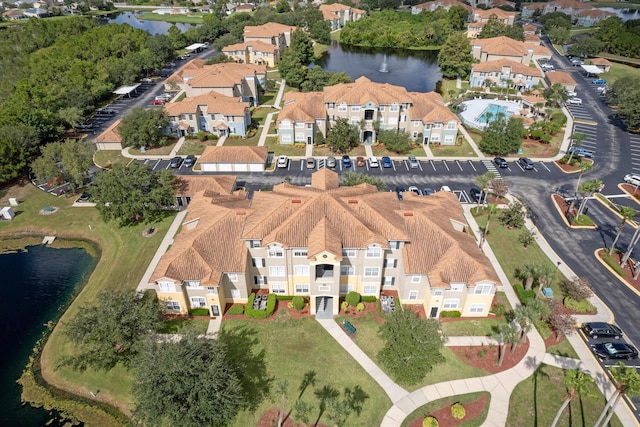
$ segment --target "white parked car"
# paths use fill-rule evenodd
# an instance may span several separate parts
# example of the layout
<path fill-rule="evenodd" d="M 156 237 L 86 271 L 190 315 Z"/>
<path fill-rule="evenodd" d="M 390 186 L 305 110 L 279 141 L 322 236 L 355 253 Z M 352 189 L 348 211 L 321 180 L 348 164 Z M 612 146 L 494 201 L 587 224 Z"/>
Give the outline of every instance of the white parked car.
<path fill-rule="evenodd" d="M 640 175 L 634 174 L 627 174 L 626 176 L 625 174 L 624 180 L 625 182 L 635 186 L 640 186 Z"/>
<path fill-rule="evenodd" d="M 373 168 L 377 168 L 379 167 L 379 163 L 377 158 L 374 156 L 369 159 L 369 167 Z"/>
<path fill-rule="evenodd" d="M 281 156 L 279 156 L 277 162 L 277 167 L 280 168 L 287 168 L 288 164 L 288 160 L 287 156 L 283 155 Z"/>
<path fill-rule="evenodd" d="M 582 103 L 582 99 L 573 97 L 575 98 L 571 98 L 566 101 L 567 104 L 576 105 L 581 105 Z"/>
<path fill-rule="evenodd" d="M 578 94 L 574 91 L 567 91 L 567 95 L 570 97 L 576 97 L 577 95 Z"/>

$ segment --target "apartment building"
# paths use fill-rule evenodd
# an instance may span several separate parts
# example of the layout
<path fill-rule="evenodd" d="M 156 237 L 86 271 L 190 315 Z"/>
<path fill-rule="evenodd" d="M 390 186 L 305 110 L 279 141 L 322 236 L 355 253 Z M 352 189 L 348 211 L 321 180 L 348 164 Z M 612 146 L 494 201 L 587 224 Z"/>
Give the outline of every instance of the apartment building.
<path fill-rule="evenodd" d="M 425 10 L 432 12 L 439 8 L 443 8 L 448 11 L 451 7 L 455 6 L 459 6 L 464 8 L 471 16 L 473 9 L 470 5 L 459 0 L 435 0 L 428 2 L 412 6 L 411 11 L 412 14 L 417 14 Z"/>
<path fill-rule="evenodd" d="M 185 313 L 191 308 L 207 307 L 213 317 L 222 314 L 227 303 L 246 303 L 250 293 L 262 290 L 281 295 L 300 295 L 310 298 L 311 314 L 338 315 L 340 297 L 353 290 L 365 295 L 378 296 L 385 291 L 395 292 L 402 304 L 422 305 L 429 317 L 439 317 L 442 311 L 457 310 L 464 316 L 487 317 L 499 280 L 490 263 L 470 235 L 457 198 L 450 192 L 439 192 L 427 198 L 408 194 L 400 201 L 394 192 L 380 192 L 368 184 L 340 188 L 338 174 L 325 168 L 313 173 L 311 186 L 297 186 L 286 183 L 276 185 L 271 192 L 256 192 L 250 200 L 243 191 L 233 193 L 204 189 L 193 195 L 183 224 L 170 249 L 163 255 L 149 282 L 170 312 Z"/>
<path fill-rule="evenodd" d="M 221 52 L 240 63 L 251 64 L 265 65 L 269 67 L 273 67 L 279 62 L 280 56 L 280 51 L 278 47 L 272 44 L 265 43 L 261 41 L 252 41 L 243 43 L 233 44 L 222 48 Z"/>
<path fill-rule="evenodd" d="M 481 62 L 485 62 L 503 59 L 506 59 L 526 65 L 530 65 L 532 59 L 550 59 L 552 54 L 546 47 L 518 41 L 505 36 L 498 37 L 472 40 L 472 54 L 477 61 Z"/>
<path fill-rule="evenodd" d="M 276 126 L 281 144 L 292 144 L 296 142 L 312 144 L 319 132 L 325 137 L 338 118 L 343 118 L 358 127 L 362 143 L 367 144 L 375 143 L 379 130 L 391 129 L 405 131 L 414 139 L 426 144 L 435 143 L 446 145 L 455 145 L 460 119 L 446 107 L 441 96 L 434 92 L 424 93 L 408 92 L 404 87 L 374 82 L 365 77 L 360 77 L 355 82 L 325 87 L 322 92 L 310 92 L 306 93 L 292 92 L 285 93 L 284 106 L 277 119 Z"/>
<path fill-rule="evenodd" d="M 323 13 L 323 19 L 330 22 L 331 26 L 331 31 L 333 31 L 341 28 L 348 23 L 357 21 L 365 15 L 365 11 L 338 3 L 331 4 L 323 4 L 319 6 L 319 10 Z"/>
<path fill-rule="evenodd" d="M 273 22 L 271 22 L 257 26 L 245 26 L 243 32 L 243 38 L 244 42 L 250 42 L 259 41 L 277 46 L 281 52 L 290 45 L 292 32 L 293 33 L 298 27 L 285 25 Z"/>
<path fill-rule="evenodd" d="M 543 73 L 539 68 L 526 65 L 507 59 L 500 59 L 498 60 L 484 62 L 472 65 L 470 83 L 472 87 L 484 87 L 489 80 L 491 86 L 506 87 L 513 87 L 528 90 L 538 85 L 543 78 Z"/>

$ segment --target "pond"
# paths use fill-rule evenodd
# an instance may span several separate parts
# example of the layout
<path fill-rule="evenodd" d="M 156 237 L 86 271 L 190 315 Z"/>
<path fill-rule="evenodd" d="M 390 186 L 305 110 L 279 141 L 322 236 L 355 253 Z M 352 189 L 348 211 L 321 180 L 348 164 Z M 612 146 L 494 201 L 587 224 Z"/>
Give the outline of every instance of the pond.
<path fill-rule="evenodd" d="M 105 20 L 107 23 L 124 24 L 128 24 L 135 28 L 136 28 L 148 31 L 151 35 L 162 34 L 167 34 L 170 27 L 175 24 L 163 21 L 158 21 L 142 20 L 138 18 L 139 14 L 138 12 L 121 12 L 107 15 Z M 175 25 L 183 32 L 192 27 L 198 26 L 196 24 L 176 23 Z"/>
<path fill-rule="evenodd" d="M 329 48 L 317 63 L 326 70 L 337 72 L 344 71 L 354 80 L 364 75 L 374 82 L 391 84 L 404 87 L 411 92 L 427 92 L 436 90 L 436 83 L 443 78 L 437 63 L 437 57 L 438 51 L 411 51 L 387 49 L 378 49 L 343 46 L 334 40 Z"/>
<path fill-rule="evenodd" d="M 33 347 L 44 331 L 46 322 L 58 319 L 62 314 L 60 310 L 84 284 L 95 267 L 97 260 L 82 249 L 74 248 L 55 249 L 45 246 L 30 246 L 21 251 L 0 255 L 0 269 L 3 273 L 3 279 L 0 285 L 0 299 L 5 302 L 0 313 L 0 339 L 3 344 L 3 350 L 0 354 L 0 398 L 4 409 L 0 413 L 0 425 L 29 427 L 44 426 L 63 426 L 65 421 L 58 419 L 57 413 L 20 404 L 21 387 L 16 383 L 29 359 Z"/>

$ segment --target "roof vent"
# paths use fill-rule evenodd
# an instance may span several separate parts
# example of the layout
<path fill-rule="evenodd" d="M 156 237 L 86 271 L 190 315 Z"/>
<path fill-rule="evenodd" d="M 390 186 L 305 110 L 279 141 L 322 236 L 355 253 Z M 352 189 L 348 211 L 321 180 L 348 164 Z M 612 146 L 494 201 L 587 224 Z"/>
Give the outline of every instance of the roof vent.
<path fill-rule="evenodd" d="M 293 204 L 300 204 L 301 202 L 301 200 L 299 199 L 292 199 L 291 202 Z"/>
<path fill-rule="evenodd" d="M 236 209 L 236 215 L 241 216 L 247 215 L 246 214 L 246 213 L 245 209 Z"/>
<path fill-rule="evenodd" d="M 348 202 L 348 204 L 358 204 L 358 200 L 354 199 L 349 199 Z"/>
<path fill-rule="evenodd" d="M 411 211 L 405 211 L 404 213 L 403 211 L 403 216 L 406 217 L 413 217 L 413 212 Z"/>

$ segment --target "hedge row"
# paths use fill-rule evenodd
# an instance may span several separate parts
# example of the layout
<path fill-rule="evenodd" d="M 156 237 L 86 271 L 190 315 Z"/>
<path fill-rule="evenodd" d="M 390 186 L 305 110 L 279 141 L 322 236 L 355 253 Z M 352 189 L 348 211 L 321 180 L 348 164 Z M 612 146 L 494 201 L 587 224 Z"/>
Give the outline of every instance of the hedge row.
<path fill-rule="evenodd" d="M 520 301 L 523 305 L 525 305 L 531 300 L 535 299 L 535 291 L 533 290 L 525 290 L 521 284 L 515 284 L 514 289 Z"/>
<path fill-rule="evenodd" d="M 227 314 L 234 315 L 240 315 L 244 314 L 244 308 L 242 305 L 236 304 L 237 305 L 233 305 L 227 312 Z"/>
<path fill-rule="evenodd" d="M 272 293 L 269 294 L 267 298 L 266 310 L 253 310 L 253 304 L 255 297 L 255 293 L 251 293 L 248 299 L 248 301 L 245 309 L 245 313 L 248 318 L 263 319 L 268 317 L 274 313 L 276 305 L 276 295 Z"/>
<path fill-rule="evenodd" d="M 207 308 L 195 308 L 189 310 L 189 315 L 192 316 L 196 317 L 197 316 L 209 316 L 209 309 Z"/>
<path fill-rule="evenodd" d="M 450 311 L 442 311 L 441 313 L 441 317 L 446 318 L 457 318 L 461 317 L 461 312 L 457 310 L 452 310 Z"/>

